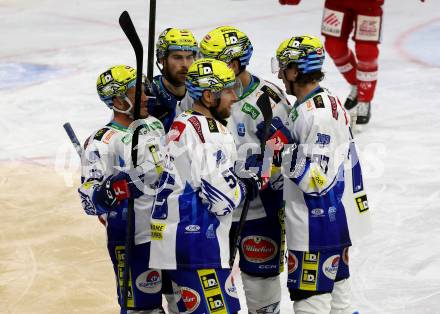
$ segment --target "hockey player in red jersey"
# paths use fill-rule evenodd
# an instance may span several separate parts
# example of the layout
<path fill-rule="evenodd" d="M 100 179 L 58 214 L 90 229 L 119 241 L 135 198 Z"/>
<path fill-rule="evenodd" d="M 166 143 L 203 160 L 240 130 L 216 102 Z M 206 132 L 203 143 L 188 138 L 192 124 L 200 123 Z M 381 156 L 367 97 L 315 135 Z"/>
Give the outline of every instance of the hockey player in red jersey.
<path fill-rule="evenodd" d="M 369 122 L 371 114 L 370 107 L 375 91 L 378 74 L 378 60 L 379 52 L 378 45 L 381 39 L 381 30 L 383 12 L 382 7 L 384 0 L 364 0 L 360 1 L 344 0 L 326 0 L 322 20 L 321 32 L 325 37 L 325 48 L 340 72 L 351 86 L 351 91 L 345 102 L 344 107 L 349 110 L 352 117 L 352 124 L 365 124 Z M 278 0 L 282 4 L 298 5 L 301 0 Z M 348 40 L 352 31 L 355 44 L 354 51 L 348 47 Z"/>

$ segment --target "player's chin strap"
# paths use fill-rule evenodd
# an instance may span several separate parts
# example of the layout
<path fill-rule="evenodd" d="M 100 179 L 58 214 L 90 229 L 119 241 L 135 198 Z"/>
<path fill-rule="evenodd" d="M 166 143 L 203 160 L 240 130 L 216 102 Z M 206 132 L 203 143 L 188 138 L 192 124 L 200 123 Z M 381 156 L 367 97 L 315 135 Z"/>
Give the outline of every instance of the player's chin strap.
<path fill-rule="evenodd" d="M 127 110 L 123 110 L 116 108 L 114 105 L 112 109 L 120 113 L 128 115 L 131 119 L 134 119 L 134 116 L 132 112 L 131 112 L 134 106 L 129 98 L 125 95 L 124 94 L 122 98 L 129 104 L 129 108 L 125 109 Z"/>

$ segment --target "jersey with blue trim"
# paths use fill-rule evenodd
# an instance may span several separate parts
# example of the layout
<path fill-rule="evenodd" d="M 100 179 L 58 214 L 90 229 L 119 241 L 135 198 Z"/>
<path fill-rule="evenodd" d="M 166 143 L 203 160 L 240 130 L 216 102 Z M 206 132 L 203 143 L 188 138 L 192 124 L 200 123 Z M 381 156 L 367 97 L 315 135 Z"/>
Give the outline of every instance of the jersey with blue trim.
<path fill-rule="evenodd" d="M 152 237 L 150 262 L 149 266 L 153 268 L 174 269 L 229 268 L 229 232 L 232 221 L 232 212 L 239 205 L 243 198 L 244 192 L 238 179 L 232 170 L 236 159 L 236 150 L 234 140 L 228 129 L 216 120 L 204 116 L 196 112 L 184 112 L 173 123 L 167 136 L 167 142 L 164 148 L 164 168 L 157 191 L 151 221 Z"/>
<path fill-rule="evenodd" d="M 289 178 L 284 181 L 284 197 L 286 201 L 286 225 L 287 245 L 290 250 L 303 251 L 317 251 L 351 246 L 353 238 L 366 234 L 369 228 L 369 211 L 362 173 L 356 148 L 349 125 L 349 119 L 338 98 L 332 95 L 327 91 L 319 87 L 313 91 L 300 103 L 296 102 L 286 123 L 293 137 L 298 142 L 298 152 L 296 161 L 289 169 L 285 169 Z M 283 155 L 283 162 L 293 159 L 289 153 L 289 148 L 285 147 Z"/>
<path fill-rule="evenodd" d="M 156 103 L 148 103 L 148 110 L 149 114 L 155 117 L 163 123 L 166 133 L 169 129 L 174 119 L 181 113 L 187 110 L 192 109 L 193 104 L 193 100 L 186 91 L 185 95 L 181 98 L 177 97 L 169 91 L 166 88 L 163 82 L 163 75 L 159 75 L 153 78 L 152 87 L 152 93 L 157 99 Z"/>
<path fill-rule="evenodd" d="M 112 208 L 106 208 L 95 200 L 95 191 L 109 175 L 114 175 L 130 166 L 131 158 L 132 132 L 127 128 L 115 122 L 111 122 L 103 128 L 93 133 L 86 142 L 84 152 L 81 159 L 81 179 L 82 183 L 78 190 L 83 208 L 88 215 L 101 215 L 107 221 L 108 241 L 124 240 L 126 222 L 125 218 L 128 205 L 128 201 L 124 200 Z M 161 162 L 160 151 L 160 140 L 164 133 L 163 124 L 156 118 L 150 116 L 143 120 L 143 126 L 139 133 L 138 144 L 138 164 L 143 176 L 143 180 L 147 193 L 136 199 L 134 203 L 135 223 L 135 244 L 141 244 L 150 241 L 150 224 L 151 208 L 154 201 L 154 185 L 159 179 L 158 168 Z"/>
<path fill-rule="evenodd" d="M 247 148 L 252 147 L 255 149 L 254 153 L 258 153 L 260 148 L 260 141 L 256 135 L 257 125 L 264 121 L 261 111 L 256 104 L 259 97 L 264 93 L 268 94 L 272 108 L 273 117 L 279 117 L 281 121 L 287 120 L 291 107 L 284 92 L 274 84 L 255 76 L 252 76 L 251 82 L 240 98 L 240 101 L 236 103 L 232 106 L 231 115 L 228 121 L 227 125 L 233 136 L 237 147 L 238 157 L 239 160 L 246 160 Z M 250 205 L 246 220 L 252 220 L 266 217 L 266 211 L 277 211 L 282 208 L 284 204 L 282 188 L 274 189 L 272 184 L 265 188 L 269 190 L 264 193 L 260 193 L 259 197 L 252 201 Z M 240 209 L 234 212 L 234 221 L 238 221 L 241 213 L 241 206 Z M 283 180 L 280 176 L 272 176 L 271 180 Z"/>

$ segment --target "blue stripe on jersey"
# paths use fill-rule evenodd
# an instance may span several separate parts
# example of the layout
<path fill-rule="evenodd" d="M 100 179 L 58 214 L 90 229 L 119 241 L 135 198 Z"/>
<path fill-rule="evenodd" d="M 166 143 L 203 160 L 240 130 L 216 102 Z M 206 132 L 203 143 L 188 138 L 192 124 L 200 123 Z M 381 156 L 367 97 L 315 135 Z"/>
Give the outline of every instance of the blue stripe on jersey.
<path fill-rule="evenodd" d="M 345 187 L 345 183 L 344 180 L 337 180 L 336 184 L 331 188 L 329 189 L 325 195 L 315 196 L 304 193 L 304 199 L 308 209 L 309 233 L 309 251 L 343 247 L 351 245 L 348 229 L 347 220 L 344 207 L 342 203 L 342 198 Z"/>
<path fill-rule="evenodd" d="M 216 230 L 220 223 L 214 214 L 209 213 L 207 204 L 203 204 L 198 194 L 199 190 L 193 190 L 190 185 L 186 183 L 184 191 L 179 197 L 179 211 L 180 221 L 177 227 L 176 242 L 176 260 L 178 269 L 215 268 L 221 267 L 220 253 L 220 249 L 216 235 Z"/>

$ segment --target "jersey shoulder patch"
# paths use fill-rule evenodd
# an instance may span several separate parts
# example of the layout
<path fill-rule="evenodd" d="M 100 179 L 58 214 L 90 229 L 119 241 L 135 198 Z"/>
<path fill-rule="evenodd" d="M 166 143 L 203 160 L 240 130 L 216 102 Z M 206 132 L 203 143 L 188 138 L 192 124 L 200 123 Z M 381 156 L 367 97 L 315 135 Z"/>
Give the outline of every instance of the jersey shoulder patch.
<path fill-rule="evenodd" d="M 109 128 L 105 127 L 101 129 L 96 132 L 93 138 L 93 139 L 98 141 L 102 141 L 103 137 L 106 132 L 110 130 Z"/>
<path fill-rule="evenodd" d="M 193 126 L 199 137 L 202 143 L 205 143 L 205 139 L 202 131 L 202 127 L 201 123 L 197 117 L 195 116 L 191 116 L 188 120 Z"/>
<path fill-rule="evenodd" d="M 321 108 L 325 108 L 324 101 L 322 97 L 323 96 L 319 94 L 313 97 L 313 101 L 315 105 L 315 106 L 317 109 Z"/>
<path fill-rule="evenodd" d="M 207 119 L 208 127 L 209 131 L 212 133 L 219 133 L 219 130 L 216 122 L 215 119 L 211 118 L 205 118 Z"/>
<path fill-rule="evenodd" d="M 186 127 L 186 124 L 181 121 L 174 121 L 171 126 L 169 131 L 167 134 L 167 143 L 171 142 L 169 141 L 174 141 L 178 142 Z"/>
<path fill-rule="evenodd" d="M 277 93 L 272 88 L 267 85 L 265 85 L 261 87 L 261 90 L 269 96 L 275 103 L 279 103 L 281 100 L 281 99 Z"/>

